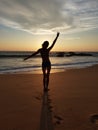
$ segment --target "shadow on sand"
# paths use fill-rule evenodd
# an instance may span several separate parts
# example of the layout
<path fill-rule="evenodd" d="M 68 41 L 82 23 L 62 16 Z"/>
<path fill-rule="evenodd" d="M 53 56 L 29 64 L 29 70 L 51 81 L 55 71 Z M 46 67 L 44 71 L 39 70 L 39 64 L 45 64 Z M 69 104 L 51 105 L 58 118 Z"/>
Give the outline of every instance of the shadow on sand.
<path fill-rule="evenodd" d="M 44 92 L 43 94 L 42 107 L 41 112 L 40 125 L 40 130 L 54 130 L 54 128 L 52 118 L 52 112 L 51 99 L 50 100 L 48 92 Z"/>

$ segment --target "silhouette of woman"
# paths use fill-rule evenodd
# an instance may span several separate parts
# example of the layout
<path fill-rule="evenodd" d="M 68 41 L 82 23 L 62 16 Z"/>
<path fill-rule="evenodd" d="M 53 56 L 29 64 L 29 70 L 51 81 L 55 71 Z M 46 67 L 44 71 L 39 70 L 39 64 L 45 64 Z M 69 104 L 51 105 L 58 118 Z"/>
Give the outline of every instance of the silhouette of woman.
<path fill-rule="evenodd" d="M 25 60 L 26 60 L 34 56 L 39 53 L 41 54 L 42 60 L 42 64 L 43 78 L 44 91 L 48 91 L 49 89 L 48 88 L 49 82 L 49 78 L 51 67 L 51 63 L 49 57 L 49 53 L 51 49 L 52 49 L 56 42 L 59 36 L 59 32 L 58 32 L 56 37 L 53 42 L 51 46 L 48 48 L 49 44 L 49 42 L 48 41 L 44 41 L 42 45 L 42 48 L 38 49 L 36 52 L 29 56 L 24 59 Z"/>

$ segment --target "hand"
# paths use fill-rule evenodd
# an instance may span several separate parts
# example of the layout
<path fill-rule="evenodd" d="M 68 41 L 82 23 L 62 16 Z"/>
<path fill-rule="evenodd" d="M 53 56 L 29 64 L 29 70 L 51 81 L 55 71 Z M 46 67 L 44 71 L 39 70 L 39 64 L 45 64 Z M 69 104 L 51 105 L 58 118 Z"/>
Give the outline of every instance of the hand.
<path fill-rule="evenodd" d="M 57 37 L 58 37 L 60 33 L 58 31 L 57 33 Z"/>

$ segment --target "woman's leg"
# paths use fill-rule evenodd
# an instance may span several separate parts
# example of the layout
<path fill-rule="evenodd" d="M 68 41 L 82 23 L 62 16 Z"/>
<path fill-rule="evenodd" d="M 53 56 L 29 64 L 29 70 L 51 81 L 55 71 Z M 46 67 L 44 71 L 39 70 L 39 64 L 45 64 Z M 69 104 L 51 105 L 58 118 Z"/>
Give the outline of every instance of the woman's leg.
<path fill-rule="evenodd" d="M 46 79 L 47 81 L 46 77 L 47 79 L 46 74 L 46 68 L 42 68 L 43 74 L 43 81 L 44 91 L 46 88 Z"/>
<path fill-rule="evenodd" d="M 42 64 L 43 77 L 43 81 L 44 89 L 46 92 L 48 89 L 49 82 L 49 78 L 51 67 L 51 62 L 48 67 L 44 67 Z"/>
<path fill-rule="evenodd" d="M 47 74 L 46 75 L 47 79 L 46 86 L 47 84 L 47 88 L 48 90 L 49 80 L 49 79 L 51 67 L 48 67 L 47 70 Z"/>

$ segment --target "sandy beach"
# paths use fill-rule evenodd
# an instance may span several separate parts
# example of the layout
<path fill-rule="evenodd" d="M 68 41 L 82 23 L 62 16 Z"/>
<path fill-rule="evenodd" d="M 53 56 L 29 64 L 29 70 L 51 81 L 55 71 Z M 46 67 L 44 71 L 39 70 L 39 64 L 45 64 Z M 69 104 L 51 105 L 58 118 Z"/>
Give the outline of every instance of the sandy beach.
<path fill-rule="evenodd" d="M 50 83 L 49 85 L 50 91 L 44 93 L 43 90 L 42 78 L 42 74 L 1 74 L 0 77 L 0 130 L 97 130 L 98 128 L 98 65 L 90 67 L 79 69 L 70 69 L 63 72 L 53 73 L 50 76 Z"/>

